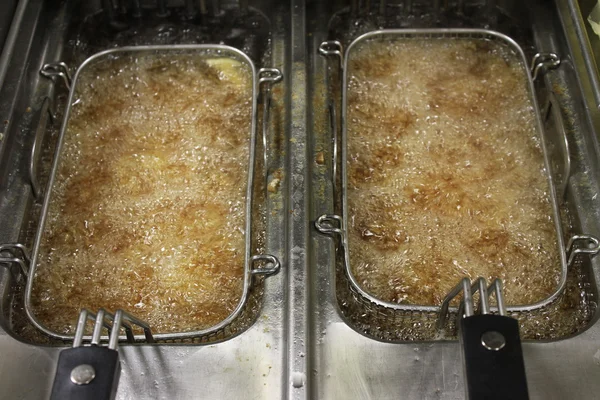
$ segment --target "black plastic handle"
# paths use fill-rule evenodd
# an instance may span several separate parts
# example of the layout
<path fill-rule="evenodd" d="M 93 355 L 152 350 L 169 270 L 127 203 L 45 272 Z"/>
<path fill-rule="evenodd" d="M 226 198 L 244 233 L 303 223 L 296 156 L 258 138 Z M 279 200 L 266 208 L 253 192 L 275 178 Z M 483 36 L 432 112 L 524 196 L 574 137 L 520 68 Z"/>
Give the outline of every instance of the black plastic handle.
<path fill-rule="evenodd" d="M 518 323 L 516 319 L 504 316 L 488 314 L 464 317 L 460 321 L 460 338 L 462 342 L 466 379 L 466 391 L 468 400 L 525 400 L 529 399 Z"/>
<path fill-rule="evenodd" d="M 118 352 L 109 348 L 96 346 L 79 347 L 63 350 L 60 354 L 51 396 L 51 400 L 113 400 L 115 397 L 120 371 Z"/>

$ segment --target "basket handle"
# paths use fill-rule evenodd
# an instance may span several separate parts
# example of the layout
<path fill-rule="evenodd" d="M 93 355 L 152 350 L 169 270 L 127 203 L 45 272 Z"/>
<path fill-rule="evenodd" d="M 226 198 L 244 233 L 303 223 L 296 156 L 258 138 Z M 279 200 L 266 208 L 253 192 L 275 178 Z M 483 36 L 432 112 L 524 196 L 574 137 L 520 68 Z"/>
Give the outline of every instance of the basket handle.
<path fill-rule="evenodd" d="M 51 400 L 67 399 L 82 400 L 114 400 L 120 375 L 120 364 L 117 350 L 120 330 L 124 327 L 128 342 L 133 342 L 134 338 L 131 324 L 136 325 L 143 329 L 147 343 L 153 343 L 154 341 L 150 328 L 146 323 L 121 310 L 117 310 L 114 315 L 101 308 L 96 315 L 83 308 L 80 313 L 72 348 L 61 351 L 59 358 L 51 395 Z M 88 321 L 94 322 L 90 346 L 82 346 L 83 339 Z M 104 328 L 109 332 L 109 342 L 107 347 L 100 346 L 101 333 Z"/>
<path fill-rule="evenodd" d="M 503 399 L 524 400 L 529 398 L 518 323 L 516 319 L 505 316 L 490 314 L 480 314 L 460 319 L 460 339 L 462 344 L 466 383 L 467 399 L 472 400 L 499 400 Z"/>
<path fill-rule="evenodd" d="M 48 123 L 53 123 L 55 118 L 52 107 L 52 102 L 50 98 L 46 97 L 43 102 L 41 107 L 35 136 L 30 155 L 29 170 L 30 183 L 35 200 L 38 201 L 43 197 L 44 190 L 40 185 L 38 175 L 38 164 L 40 157 L 44 135 L 47 129 Z M 72 86 L 72 79 L 67 64 L 63 62 L 45 63 L 40 70 L 40 74 L 48 79 L 61 78 L 67 90 L 70 91 Z"/>
<path fill-rule="evenodd" d="M 338 236 L 343 237 L 343 219 L 339 215 L 331 214 L 325 214 L 318 217 L 314 224 L 316 229 L 321 233 L 333 236 L 340 235 Z"/>
<path fill-rule="evenodd" d="M 462 292 L 462 297 L 458 316 L 459 337 L 462 349 L 467 397 L 470 400 L 498 400 L 505 399 L 524 400 L 529 399 L 518 321 L 506 315 L 506 309 L 503 298 L 501 280 L 497 279 L 488 286 L 485 278 L 478 278 L 473 285 L 469 278 L 464 278 L 448 294 L 443 301 L 438 322 L 438 329 L 443 329 L 447 315 L 449 303 Z M 490 314 L 489 299 L 492 295 L 496 296 L 498 313 Z M 473 295 L 479 292 L 479 314 L 475 314 Z"/>
<path fill-rule="evenodd" d="M 329 41 L 325 41 L 320 44 L 318 48 L 319 54 L 327 57 L 332 56 L 339 58 L 339 63 L 340 69 L 343 69 L 343 46 L 340 41 L 334 40 Z"/>
<path fill-rule="evenodd" d="M 7 243 L 3 244 L 0 244 L 0 266 L 7 267 L 14 265 L 19 266 L 22 274 L 25 279 L 27 279 L 29 274 L 29 266 L 31 261 L 31 257 L 29 251 L 26 246 L 20 243 Z"/>
<path fill-rule="evenodd" d="M 253 276 L 257 275 L 268 276 L 274 275 L 278 273 L 281 268 L 281 264 L 277 257 L 269 254 L 261 254 L 252 256 L 252 264 L 259 262 L 263 262 L 267 264 L 262 267 L 254 268 L 250 269 Z"/>
<path fill-rule="evenodd" d="M 530 72 L 532 77 L 532 81 L 536 81 L 538 77 L 540 77 L 542 73 L 548 70 L 557 68 L 560 66 L 561 62 L 560 58 L 557 54 L 549 52 L 539 52 L 533 56 L 530 68 Z"/>
<path fill-rule="evenodd" d="M 591 258 L 596 255 L 600 252 L 600 239 L 592 235 L 586 234 L 579 234 L 577 235 L 573 235 L 569 240 L 567 246 L 567 253 L 568 257 L 567 266 L 570 267 L 572 266 L 578 254 L 589 254 Z"/>
<path fill-rule="evenodd" d="M 46 97 L 43 102 L 39 114 L 38 121 L 33 144 L 31 149 L 29 167 L 29 175 L 32 192 L 35 200 L 39 201 L 43 195 L 44 191 L 39 182 L 38 173 L 39 166 L 38 165 L 40 159 L 43 139 L 49 123 L 53 123 L 53 117 L 51 109 L 51 103 L 50 98 Z"/>
<path fill-rule="evenodd" d="M 275 68 L 261 68 L 258 72 L 258 78 L 259 92 L 263 86 L 265 88 L 262 92 L 263 96 L 262 131 L 263 160 L 265 197 L 267 195 L 268 187 L 268 171 L 269 165 L 267 145 L 270 122 L 270 112 L 272 97 L 271 87 L 282 80 L 283 76 L 280 70 Z"/>
<path fill-rule="evenodd" d="M 328 105 L 329 116 L 330 120 L 330 128 L 332 132 L 332 180 L 333 196 L 336 200 L 338 191 L 337 182 L 339 143 L 341 135 L 338 128 L 338 119 L 336 102 L 331 92 L 331 85 L 329 85 L 330 95 L 331 100 Z M 334 57 L 338 60 L 340 72 L 341 73 L 344 67 L 343 62 L 343 44 L 336 40 L 322 42 L 319 46 L 318 49 L 319 54 L 326 57 Z"/>
<path fill-rule="evenodd" d="M 339 138 L 340 134 L 338 131 L 337 113 L 336 110 L 335 102 L 332 100 L 329 105 L 330 124 L 331 130 L 333 134 L 332 141 L 333 150 L 332 151 L 332 180 L 333 198 L 337 200 L 338 191 L 337 182 L 338 164 Z"/>
<path fill-rule="evenodd" d="M 559 193 L 563 201 L 566 196 L 569 181 L 571 173 L 571 161 L 568 138 L 566 134 L 562 113 L 554 92 L 549 92 L 548 98 L 548 102 L 544 111 L 544 120 L 547 121 L 550 117 L 551 114 L 554 119 L 555 125 L 558 131 L 558 141 L 562 151 L 563 157 L 562 180 L 559 186 Z"/>
<path fill-rule="evenodd" d="M 43 65 L 40 71 L 40 74 L 48 78 L 61 78 L 69 92 L 71 90 L 72 80 L 67 64 L 63 62 L 53 62 L 51 63 L 47 63 Z"/>

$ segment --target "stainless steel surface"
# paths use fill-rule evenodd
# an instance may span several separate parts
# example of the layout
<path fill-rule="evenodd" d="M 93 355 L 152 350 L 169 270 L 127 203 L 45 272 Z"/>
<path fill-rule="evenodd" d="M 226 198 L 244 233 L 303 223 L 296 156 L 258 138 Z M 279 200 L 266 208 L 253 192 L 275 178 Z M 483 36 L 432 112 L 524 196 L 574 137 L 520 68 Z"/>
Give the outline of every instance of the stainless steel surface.
<path fill-rule="evenodd" d="M 465 399 L 460 350 L 456 342 L 437 342 L 387 343 L 370 339 L 348 325 L 348 320 L 340 312 L 341 304 L 335 289 L 336 283 L 327 278 L 335 275 L 335 241 L 315 233 L 313 239 L 315 268 L 311 272 L 315 284 L 312 290 L 313 304 L 318 304 L 313 320 L 312 332 L 318 341 L 312 358 L 315 371 L 313 399 L 359 398 L 368 399 Z M 507 18 L 515 25 L 522 17 L 533 32 L 532 45 L 540 51 L 564 54 L 563 63 L 559 68 L 545 73 L 542 82 L 555 88 L 570 86 L 570 93 L 556 91 L 562 114 L 568 116 L 566 128 L 570 143 L 572 170 L 568 185 L 568 201 L 575 214 L 579 228 L 598 236 L 598 143 L 593 139 L 599 127 L 586 114 L 587 104 L 593 104 L 591 93 L 582 94 L 581 88 L 588 84 L 583 65 L 577 62 L 567 43 L 579 40 L 570 26 L 559 21 L 569 20 L 569 14 L 562 2 L 557 2 L 556 7 L 547 3 L 527 2 L 527 6 Z M 600 383 L 594 381 L 600 377 L 600 324 L 595 314 L 586 330 L 575 335 L 548 342 L 524 341 L 523 348 L 530 395 L 531 399 L 594 399 L 600 392 Z M 316 54 L 320 43 L 339 37 L 327 29 L 331 16 L 340 9 L 319 3 L 312 6 L 312 15 L 317 16 L 310 35 L 315 54 L 310 61 L 317 76 L 326 76 L 328 66 L 325 59 Z M 331 178 L 330 170 L 314 164 L 315 192 L 325 191 L 325 195 L 316 197 L 311 215 L 313 220 L 333 209 Z M 329 128 L 322 122 L 314 130 L 327 132 L 322 136 L 315 134 L 316 149 L 313 158 L 322 148 L 331 149 Z M 591 274 L 590 287 L 592 293 L 596 292 L 599 263 L 597 258 L 590 265 Z M 368 23 L 367 18 L 357 19 L 345 25 L 358 31 Z M 321 85 L 317 80 L 311 88 L 316 98 L 325 102 Z M 504 9 L 518 8 L 516 2 L 498 2 Z M 411 2 L 412 9 L 416 9 L 430 3 L 424 2 Z M 390 27 L 377 21 L 375 27 Z M 399 18 L 399 25 L 411 22 Z M 415 18 L 411 23 L 420 24 L 419 18 Z M 319 104 L 315 104 L 313 110 L 318 110 Z"/>
<path fill-rule="evenodd" d="M 287 341 L 286 356 L 286 379 L 283 394 L 276 398 L 304 400 L 312 399 L 314 369 L 312 354 L 315 338 L 309 328 L 313 306 L 311 294 L 312 279 L 309 274 L 314 266 L 311 262 L 310 231 L 307 219 L 309 214 L 312 184 L 310 172 L 311 164 L 311 115 L 307 107 L 309 102 L 306 90 L 312 76 L 306 58 L 310 51 L 306 41 L 306 26 L 308 22 L 304 0 L 292 0 L 289 5 L 291 7 L 290 34 L 287 44 L 289 53 L 290 69 L 287 84 L 290 89 L 289 105 L 290 109 L 288 124 L 290 130 L 288 154 L 286 161 L 286 170 L 289 177 L 289 187 L 287 191 L 289 220 L 287 225 L 288 255 L 287 278 L 285 291 L 289 302 L 284 321 L 287 328 L 286 337 Z"/>
<path fill-rule="evenodd" d="M 16 7 L 18 2 L 15 0 L 9 0 L 3 2 L 0 6 L 0 47 L 2 47 L 4 43 L 10 27 Z"/>
<path fill-rule="evenodd" d="M 200 346 L 165 345 L 157 346 L 122 346 L 119 351 L 122 367 L 118 398 L 190 398 L 202 396 L 206 398 L 281 398 L 289 386 L 285 366 L 288 329 L 281 324 L 288 301 L 284 288 L 288 278 L 282 272 L 264 281 L 263 304 L 259 310 L 260 314 L 247 331 L 224 342 Z M 3 165 L 12 165 L 9 169 L 1 168 L 0 187 L 3 194 L 9 193 L 11 200 L 8 205 L 4 196 L 0 207 L 3 221 L 8 222 L 0 230 L 0 243 L 22 240 L 15 223 L 18 219 L 24 222 L 30 189 L 23 186 L 25 159 L 17 149 L 28 147 L 31 142 L 21 143 L 20 137 L 27 138 L 27 114 L 22 111 L 29 106 L 36 112 L 38 95 L 53 95 L 54 85 L 46 78 L 27 73 L 30 78 L 21 86 L 24 80 L 14 79 L 13 73 L 28 68 L 16 67 L 19 61 L 12 59 L 13 66 L 8 73 L 11 79 L 11 85 L 2 87 L 3 94 L 11 93 L 28 104 L 22 109 L 19 101 L 3 101 L 3 117 L 11 112 L 11 120 L 6 132 L 11 156 L 2 160 Z M 234 22 L 230 5 L 219 21 L 207 21 L 214 25 L 225 21 L 229 27 L 212 34 L 203 33 L 196 38 L 192 32 L 185 43 L 219 43 L 226 35 L 225 44 L 232 44 L 250 54 L 257 67 L 270 66 L 282 69 L 285 74 L 289 68 L 287 49 L 283 42 L 287 35 L 283 29 L 289 17 L 289 9 L 276 3 L 258 5 L 269 14 L 262 19 L 252 4 L 246 18 Z M 0 341 L 4 360 L 12 359 L 18 366 L 13 368 L 1 362 L 3 390 L 17 398 L 47 398 L 60 348 L 29 345 L 16 340 L 11 333 L 11 305 L 4 295 L 10 292 L 13 280 L 1 273 L 2 311 Z M 77 7 L 93 11 L 94 7 L 81 2 L 62 2 L 60 8 L 55 4 L 33 0 L 26 9 L 28 23 L 21 26 L 18 45 L 25 52 L 29 51 L 24 42 L 31 42 L 44 48 L 22 56 L 32 69 L 39 69 L 46 62 L 63 58 L 74 66 L 84 60 L 67 60 L 73 55 L 65 38 L 70 35 L 75 40 L 87 40 L 79 33 L 66 33 L 72 29 L 71 19 L 81 18 Z M 285 263 L 286 236 L 282 228 L 288 213 L 286 197 L 289 175 L 284 173 L 276 190 L 268 192 L 265 217 L 266 233 L 264 250 Z M 284 167 L 289 137 L 285 122 L 289 120 L 287 106 L 284 102 L 285 88 L 275 88 L 272 92 L 271 122 L 269 126 L 268 139 L 271 150 L 267 174 L 271 177 Z M 259 22 L 263 33 L 265 18 L 269 18 L 268 49 L 242 30 L 236 31 L 235 26 L 247 21 L 246 31 Z M 22 371 L 26 364 L 35 369 L 30 372 L 39 378 L 38 384 L 28 388 L 15 380 L 11 371 Z M 154 21 L 154 25 L 172 34 L 169 28 L 178 24 Z M 49 127 L 49 133 L 56 135 L 56 127 Z M 87 51 L 95 52 L 103 49 L 96 47 Z M 263 267 L 269 260 L 258 260 Z M 200 380 L 197 373 L 210 378 Z M 13 204 L 23 205 L 18 209 L 12 208 Z M 23 94 L 16 88 L 26 88 Z M 10 169 L 11 178 L 4 173 Z M 263 46 L 254 51 L 254 46 Z"/>
<path fill-rule="evenodd" d="M 6 36 L 3 42 L 2 53 L 0 57 L 0 86 L 4 83 L 9 64 L 14 51 L 18 30 L 20 29 L 25 10 L 28 4 L 27 0 L 22 1 L 12 1 L 8 3 L 15 3 L 6 5 L 10 8 L 16 4 L 16 8 L 10 26 L 4 25 L 3 31 L 5 32 Z M 7 9 L 7 14 L 2 16 L 4 17 L 6 22 L 12 18 L 8 15 L 12 14 Z"/>
<path fill-rule="evenodd" d="M 564 14 L 572 20 L 572 27 L 577 41 L 573 44 L 579 47 L 583 54 L 581 61 L 588 75 L 590 85 L 595 101 L 594 107 L 600 111 L 600 72 L 599 65 L 600 51 L 599 47 L 600 43 L 600 38 L 597 37 L 587 22 L 587 17 L 597 2 L 593 0 L 566 0 L 563 7 L 568 8 L 568 14 Z"/>
<path fill-rule="evenodd" d="M 454 341 L 382 342 L 358 332 L 341 313 L 336 290 L 333 241 L 311 229 L 316 218 L 332 209 L 331 162 L 331 121 L 325 94 L 326 61 L 318 53 L 318 44 L 333 37 L 328 29 L 331 17 L 351 4 L 341 1 L 330 2 L 293 0 L 289 3 L 249 1 L 249 12 L 258 8 L 271 20 L 271 53 L 268 64 L 283 70 L 284 82 L 272 91 L 271 131 L 267 138 L 277 150 L 269 153 L 269 181 L 281 170 L 280 190 L 268 193 L 266 250 L 282 260 L 282 272 L 264 281 L 264 302 L 256 321 L 246 331 L 226 341 L 204 345 L 122 345 L 119 350 L 122 371 L 117 395 L 118 399 L 397 399 L 465 399 L 460 345 Z M 0 124 L 6 119 L 0 164 L 0 243 L 19 242 L 25 213 L 32 196 L 27 171 L 36 124 L 28 114 L 34 114 L 53 87 L 36 73 L 45 62 L 63 58 L 66 37 L 70 19 L 78 17 L 69 6 L 62 8 L 35 0 L 20 3 L 23 15 L 14 36 L 12 59 L 0 61 L 7 65 L 5 84 L 0 88 Z M 595 113 L 596 104 L 574 20 L 571 15 L 572 1 L 542 2 L 501 1 L 485 3 L 486 11 L 494 2 L 508 11 L 508 25 L 515 27 L 526 25 L 536 49 L 563 55 L 560 67 L 543 75 L 542 82 L 551 87 L 568 89 L 555 91 L 565 122 L 572 162 L 567 197 L 578 230 L 600 235 L 599 157 L 598 138 L 600 116 Z M 523 342 L 523 350 L 531 399 L 596 399 L 600 390 L 600 323 L 595 313 L 586 330 L 559 340 Z M 0 267 L 0 355 L 0 386 L 9 399 L 43 399 L 49 396 L 60 347 L 30 345 L 12 336 L 8 297 L 15 279 Z M 358 14 L 367 2 L 353 2 L 356 12 L 348 28 L 407 27 L 407 19 L 379 24 L 379 2 L 369 2 L 377 10 L 368 18 Z M 402 1 L 397 3 L 385 2 L 384 11 L 388 21 L 410 9 L 420 13 L 432 5 L 432 1 Z M 584 263 L 582 273 L 589 275 L 589 301 L 597 302 L 600 262 L 597 258 L 590 264 Z M 223 4 L 202 1 L 203 8 L 195 9 L 198 18 L 206 15 L 207 25 Z M 413 24 L 440 26 L 425 17 L 412 19 Z M 465 2 L 465 15 L 473 3 Z"/>

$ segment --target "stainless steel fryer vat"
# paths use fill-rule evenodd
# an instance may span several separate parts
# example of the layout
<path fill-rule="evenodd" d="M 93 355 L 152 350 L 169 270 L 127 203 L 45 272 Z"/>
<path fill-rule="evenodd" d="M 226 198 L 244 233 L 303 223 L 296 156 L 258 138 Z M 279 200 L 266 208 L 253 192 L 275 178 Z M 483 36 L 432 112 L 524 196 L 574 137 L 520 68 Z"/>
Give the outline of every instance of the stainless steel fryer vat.
<path fill-rule="evenodd" d="M 526 312 L 542 308 L 555 301 L 566 286 L 568 269 L 573 263 L 575 255 L 580 251 L 578 242 L 584 243 L 585 251 L 595 255 L 600 249 L 600 241 L 591 235 L 573 235 L 566 246 L 564 238 L 566 233 L 561 220 L 559 199 L 564 198 L 564 193 L 558 194 L 555 186 L 564 187 L 569 178 L 568 163 L 568 156 L 563 156 L 566 165 L 562 167 L 564 181 L 556 184 L 548 151 L 540 111 L 535 94 L 534 79 L 540 70 L 549 66 L 548 61 L 555 67 L 559 66 L 558 58 L 555 54 L 547 55 L 537 54 L 532 61 L 531 72 L 526 67 L 529 63 L 519 45 L 509 37 L 495 31 L 476 29 L 404 29 L 402 30 L 382 30 L 369 32 L 358 37 L 344 51 L 340 42 L 332 41 L 322 43 L 318 50 L 322 55 L 339 57 L 342 74 L 341 89 L 341 162 L 338 167 L 337 153 L 334 153 L 333 166 L 340 171 L 341 178 L 334 175 L 333 180 L 334 188 L 337 182 L 341 182 L 341 204 L 342 216 L 332 215 L 321 215 L 314 224 L 321 233 L 340 235 L 344 271 L 350 283 L 352 293 L 356 293 L 375 306 L 405 312 L 415 312 L 432 313 L 439 312 L 441 305 L 394 303 L 380 300 L 362 288 L 353 274 L 350 262 L 348 237 L 346 229 L 348 225 L 347 180 L 348 163 L 347 148 L 347 128 L 348 66 L 354 47 L 366 41 L 410 40 L 417 39 L 425 40 L 448 39 L 462 40 L 467 39 L 495 42 L 510 49 L 519 58 L 523 72 L 527 77 L 529 97 L 536 117 L 536 132 L 541 144 L 544 156 L 544 169 L 546 173 L 560 260 L 560 276 L 558 285 L 550 296 L 534 304 L 516 305 L 508 305 L 507 310 L 512 313 Z M 334 149 L 337 149 L 337 138 L 334 137 Z M 567 141 L 565 136 L 562 141 Z"/>
<path fill-rule="evenodd" d="M 248 66 L 252 73 L 252 116 L 245 204 L 246 208 L 243 291 L 239 303 L 229 316 L 215 325 L 205 329 L 182 332 L 155 334 L 155 340 L 166 340 L 199 339 L 212 337 L 219 333 L 226 337 L 232 333 L 224 333 L 245 308 L 254 277 L 260 275 L 267 276 L 278 272 L 280 267 L 279 261 L 274 256 L 266 254 L 251 255 L 251 246 L 253 235 L 253 192 L 255 176 L 254 171 L 257 135 L 258 97 L 262 85 L 275 83 L 281 80 L 281 73 L 274 69 L 262 69 L 257 71 L 252 61 L 245 53 L 230 46 L 218 45 L 159 45 L 116 48 L 97 53 L 86 60 L 78 67 L 72 82 L 69 82 L 69 96 L 67 100 L 67 106 L 54 157 L 47 190 L 45 190 L 40 220 L 33 244 L 25 296 L 25 310 L 34 326 L 51 337 L 62 340 L 71 340 L 74 336 L 56 332 L 43 325 L 36 317 L 31 298 L 34 284 L 38 257 L 53 191 L 53 187 L 61 158 L 61 153 L 69 123 L 71 107 L 77 100 L 78 81 L 83 71 L 90 66 L 108 59 L 131 56 L 140 57 L 160 55 L 193 54 L 201 59 L 207 57 L 225 58 L 237 60 Z M 47 76 L 56 75 L 69 81 L 65 63 L 45 64 L 41 72 Z M 259 262 L 269 262 L 268 266 L 254 269 L 254 264 Z M 36 183 L 38 178 L 32 178 Z"/>

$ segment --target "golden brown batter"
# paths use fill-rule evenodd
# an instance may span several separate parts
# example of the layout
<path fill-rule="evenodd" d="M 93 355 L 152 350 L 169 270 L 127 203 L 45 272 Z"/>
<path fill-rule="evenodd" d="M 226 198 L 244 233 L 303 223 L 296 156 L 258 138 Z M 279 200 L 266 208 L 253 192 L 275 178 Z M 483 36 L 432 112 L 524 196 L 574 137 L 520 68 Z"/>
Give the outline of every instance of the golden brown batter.
<path fill-rule="evenodd" d="M 197 55 L 152 55 L 146 54 L 103 61 L 85 69 L 78 82 L 78 91 L 68 127 L 40 253 L 33 294 L 34 311 L 43 324 L 59 332 L 72 333 L 80 308 L 116 310 L 121 307 L 148 322 L 156 333 L 181 332 L 210 327 L 228 316 L 241 299 L 245 246 L 245 208 L 252 99 L 252 75 L 248 66 L 231 59 L 210 59 Z"/>
<path fill-rule="evenodd" d="M 348 73 L 348 230 L 351 268 L 361 287 L 379 299 L 396 303 L 436 305 L 462 277 L 502 278 L 504 282 L 506 302 L 511 305 L 534 303 L 547 297 L 556 289 L 560 275 L 560 263 L 548 184 L 531 100 L 528 96 L 526 74 L 517 56 L 500 44 L 477 39 L 383 40 L 365 40 L 352 50 Z"/>

